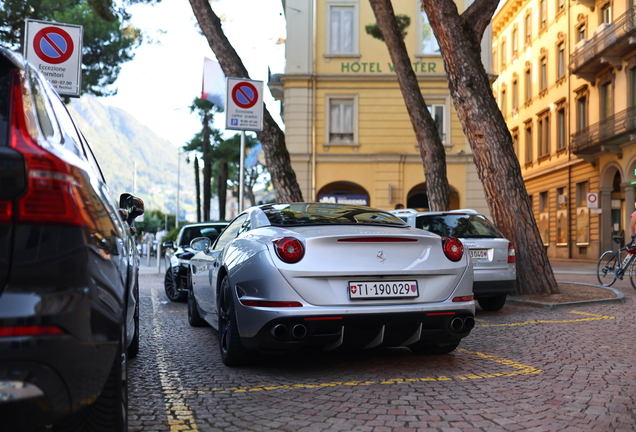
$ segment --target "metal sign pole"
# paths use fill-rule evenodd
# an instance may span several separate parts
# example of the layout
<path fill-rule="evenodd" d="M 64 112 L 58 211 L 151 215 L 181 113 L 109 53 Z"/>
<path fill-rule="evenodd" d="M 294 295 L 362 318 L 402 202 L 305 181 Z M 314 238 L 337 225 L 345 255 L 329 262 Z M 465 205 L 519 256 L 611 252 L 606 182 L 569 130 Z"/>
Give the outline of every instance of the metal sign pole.
<path fill-rule="evenodd" d="M 239 213 L 244 210 L 244 182 L 245 160 L 245 130 L 242 130 L 241 133 L 240 156 L 240 169 L 239 192 Z"/>

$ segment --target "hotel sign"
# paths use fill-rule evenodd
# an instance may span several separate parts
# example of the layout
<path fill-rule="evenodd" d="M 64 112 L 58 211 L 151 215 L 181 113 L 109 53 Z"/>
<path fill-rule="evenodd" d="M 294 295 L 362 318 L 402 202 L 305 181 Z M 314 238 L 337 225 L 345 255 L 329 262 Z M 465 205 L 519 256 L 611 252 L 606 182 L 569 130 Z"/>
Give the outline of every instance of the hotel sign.
<path fill-rule="evenodd" d="M 386 63 L 374 62 L 341 62 L 340 73 L 395 73 L 395 69 L 390 61 Z M 436 69 L 438 65 L 436 62 L 414 62 L 412 63 L 415 73 L 445 73 L 442 71 L 437 71 Z"/>

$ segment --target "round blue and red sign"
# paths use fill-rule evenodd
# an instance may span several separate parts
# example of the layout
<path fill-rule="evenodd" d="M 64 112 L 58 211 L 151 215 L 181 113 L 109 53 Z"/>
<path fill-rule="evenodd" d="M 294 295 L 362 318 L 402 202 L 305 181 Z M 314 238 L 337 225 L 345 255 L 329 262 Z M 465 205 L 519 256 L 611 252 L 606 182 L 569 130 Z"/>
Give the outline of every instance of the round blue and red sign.
<path fill-rule="evenodd" d="M 36 33 L 33 44 L 34 50 L 37 56 L 43 61 L 50 64 L 59 64 L 68 60 L 73 53 L 74 47 L 73 41 L 70 35 L 62 29 L 57 27 L 45 27 Z"/>
<path fill-rule="evenodd" d="M 247 82 L 241 82 L 236 84 L 232 90 L 231 96 L 234 103 L 239 107 L 245 109 L 251 108 L 257 103 L 258 99 L 258 91 L 251 83 Z"/>

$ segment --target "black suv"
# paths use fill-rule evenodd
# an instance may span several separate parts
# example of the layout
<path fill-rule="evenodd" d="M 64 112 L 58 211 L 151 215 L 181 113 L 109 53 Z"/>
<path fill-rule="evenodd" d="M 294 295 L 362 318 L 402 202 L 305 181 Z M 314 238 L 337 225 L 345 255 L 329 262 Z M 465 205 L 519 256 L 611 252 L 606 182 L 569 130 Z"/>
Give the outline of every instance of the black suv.
<path fill-rule="evenodd" d="M 0 48 L 0 414 L 2 431 L 42 429 L 121 432 L 127 430 L 127 358 L 135 356 L 139 350 L 138 259 L 130 225 L 135 217 L 143 214 L 143 201 L 131 195 L 123 193 L 118 206 L 113 200 L 91 149 L 72 119 L 61 99 L 40 72 L 18 54 Z"/>

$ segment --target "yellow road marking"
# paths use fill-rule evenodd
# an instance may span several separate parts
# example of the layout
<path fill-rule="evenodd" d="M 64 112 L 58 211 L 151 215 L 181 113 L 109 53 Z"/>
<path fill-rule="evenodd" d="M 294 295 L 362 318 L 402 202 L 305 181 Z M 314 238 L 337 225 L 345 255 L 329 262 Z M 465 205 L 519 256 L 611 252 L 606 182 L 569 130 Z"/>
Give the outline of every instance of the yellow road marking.
<path fill-rule="evenodd" d="M 156 346 L 156 359 L 165 400 L 166 402 L 166 412 L 171 431 L 198 431 L 192 412 L 185 400 L 185 395 L 192 392 L 183 389 L 178 375 L 167 360 L 165 352 L 162 343 L 163 334 L 159 331 L 157 319 L 158 314 L 161 313 L 158 309 L 160 303 L 157 292 L 158 288 L 152 288 L 153 324 L 154 339 Z"/>
<path fill-rule="evenodd" d="M 397 378 L 383 379 L 371 381 L 339 381 L 323 383 L 309 384 L 271 385 L 257 386 L 234 387 L 222 388 L 224 387 L 207 388 L 196 390 L 186 390 L 185 394 L 224 393 L 246 393 L 264 391 L 282 390 L 313 389 L 330 387 L 349 386 L 385 385 L 404 384 L 423 382 L 433 382 L 459 380 L 468 380 L 525 375 L 538 374 L 543 372 L 542 370 L 507 359 L 481 353 L 459 349 L 456 351 L 475 356 L 481 359 L 493 362 L 512 368 L 513 370 L 484 374 L 470 374 L 450 376 L 436 376 L 412 378 Z"/>
<path fill-rule="evenodd" d="M 521 322 L 516 323 L 496 324 L 477 324 L 476 327 L 503 327 L 507 326 L 510 327 L 527 325 L 534 324 L 544 324 L 565 323 L 569 323 L 591 321 L 597 321 L 602 320 L 615 319 L 615 317 L 605 315 L 601 315 L 582 312 L 575 311 L 571 311 L 567 313 L 589 316 L 589 318 L 584 318 L 564 320 L 532 320 Z"/>

